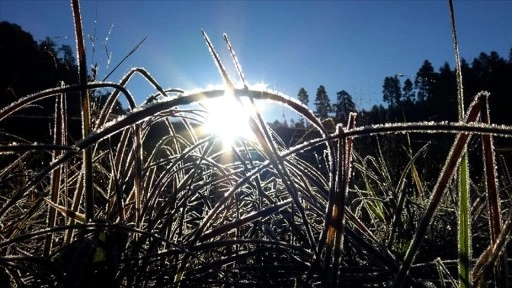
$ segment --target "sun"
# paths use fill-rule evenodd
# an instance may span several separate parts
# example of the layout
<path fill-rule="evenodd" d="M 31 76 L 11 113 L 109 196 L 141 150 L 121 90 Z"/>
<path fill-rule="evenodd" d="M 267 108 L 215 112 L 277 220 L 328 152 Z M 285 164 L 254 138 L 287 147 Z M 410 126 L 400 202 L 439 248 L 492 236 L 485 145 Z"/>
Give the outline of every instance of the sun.
<path fill-rule="evenodd" d="M 205 100 L 203 104 L 207 113 L 206 123 L 205 121 L 204 126 L 207 133 L 213 133 L 222 141 L 224 148 L 230 147 L 236 140 L 243 139 L 251 141 L 255 139 L 254 133 L 252 131 L 249 124 L 249 117 L 251 117 L 251 112 L 248 108 L 250 104 L 244 101 L 242 101 L 242 105 L 231 95 L 226 95 L 221 97 L 212 99 Z M 243 98 L 242 100 L 247 100 Z"/>

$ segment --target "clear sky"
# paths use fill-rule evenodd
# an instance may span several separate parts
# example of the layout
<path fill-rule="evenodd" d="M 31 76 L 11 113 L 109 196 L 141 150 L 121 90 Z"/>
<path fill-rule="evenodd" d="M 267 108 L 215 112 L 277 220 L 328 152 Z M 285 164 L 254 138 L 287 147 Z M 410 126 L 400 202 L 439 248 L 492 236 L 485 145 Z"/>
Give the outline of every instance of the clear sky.
<path fill-rule="evenodd" d="M 227 33 L 241 63 L 246 77 L 251 84 L 265 82 L 270 87 L 294 98 L 302 86 L 310 94 L 310 109 L 319 85 L 324 85 L 333 103 L 337 92 L 344 89 L 351 94 L 358 108 L 367 108 L 381 103 L 383 78 L 397 74 L 415 75 L 425 59 L 430 60 L 436 70 L 447 61 L 453 67 L 454 57 L 448 6 L 448 1 L 435 0 L 425 1 L 182 1 L 126 1 L 82 0 L 81 5 L 89 64 L 99 63 L 99 78 L 104 77 L 140 40 L 147 36 L 147 40 L 108 80 L 117 81 L 132 67 L 145 67 L 163 87 L 178 87 L 186 89 L 205 88 L 209 85 L 222 83 L 200 32 L 201 27 L 208 33 L 234 79 L 236 75 L 221 35 Z M 512 43 L 512 1 L 482 1 L 454 1 L 461 56 L 470 61 L 481 52 L 497 51 L 503 58 L 508 58 Z M 0 19 L 18 24 L 38 41 L 49 35 L 59 44 L 75 45 L 70 1 L 60 0 L 19 1 L 0 0 Z M 142 88 L 149 87 L 145 82 L 135 81 L 127 88 L 135 94 L 139 104 L 153 91 Z M 112 56 L 109 64 L 105 46 Z M 93 38 L 96 50 L 92 53 L 93 42 Z"/>

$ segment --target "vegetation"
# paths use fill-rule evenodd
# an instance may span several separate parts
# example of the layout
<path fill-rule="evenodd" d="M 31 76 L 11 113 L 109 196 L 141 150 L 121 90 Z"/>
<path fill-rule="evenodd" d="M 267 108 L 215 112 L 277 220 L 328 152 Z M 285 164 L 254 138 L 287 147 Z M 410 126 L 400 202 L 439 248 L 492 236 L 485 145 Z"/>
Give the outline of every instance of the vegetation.
<path fill-rule="evenodd" d="M 322 120 L 329 118 L 329 113 L 330 113 L 332 109 L 330 101 L 330 99 L 328 96 L 324 86 L 322 85 L 321 84 L 317 90 L 316 97 L 314 102 L 315 108 L 315 116 Z"/>
<path fill-rule="evenodd" d="M 462 59 L 454 72 L 445 64 L 438 74 L 426 60 L 413 81 L 407 78 L 402 87 L 399 74 L 384 79 L 384 99 L 389 105 L 357 113 L 352 97 L 345 89 L 337 93 L 337 103 L 332 106 L 323 85 L 317 89 L 314 112 L 306 108 L 310 96 L 301 88 L 298 101 L 264 90 L 249 90 L 227 36 L 223 36 L 245 88 L 235 88 L 205 32 L 205 42 L 226 84 L 226 89 L 191 92 L 162 87 L 144 69 L 134 68 L 118 83 L 95 81 L 94 73 L 87 78 L 78 0 L 72 0 L 78 51 L 76 63 L 65 46 L 58 48 L 48 40 L 39 46 L 18 25 L 0 22 L 1 35 L 12 35 L 0 48 L 0 57 L 12 75 L 1 79 L 0 146 L 0 287 L 259 287 L 482 287 L 507 285 L 512 225 L 510 159 L 511 120 L 503 106 L 511 92 L 506 79 L 512 65 L 495 54 L 482 54 L 470 67 Z M 241 106 L 255 111 L 248 120 L 256 140 L 239 138 L 226 149 L 216 135 L 201 130 L 208 113 L 203 101 L 228 96 Z M 285 106 L 305 123 L 300 129 L 271 129 L 254 104 L 262 100 Z M 142 106 L 136 106 L 133 96 L 124 88 L 135 77 L 144 77 L 156 90 Z M 22 60 L 41 62 L 25 76 L 11 57 L 10 41 L 24 41 Z M 24 121 L 35 126 L 32 111 L 39 111 L 46 121 L 35 136 L 19 125 Z M 118 102 L 122 96 L 130 106 L 125 111 Z"/>

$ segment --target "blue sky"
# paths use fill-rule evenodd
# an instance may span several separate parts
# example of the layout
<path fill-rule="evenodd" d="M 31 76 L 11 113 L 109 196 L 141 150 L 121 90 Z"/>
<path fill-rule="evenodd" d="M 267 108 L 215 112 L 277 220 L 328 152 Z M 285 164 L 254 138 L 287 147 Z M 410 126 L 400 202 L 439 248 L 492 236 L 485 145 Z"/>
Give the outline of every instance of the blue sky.
<path fill-rule="evenodd" d="M 396 74 L 415 75 L 425 59 L 429 59 L 437 70 L 446 60 L 453 68 L 454 58 L 449 16 L 448 2 L 439 0 L 420 1 L 187 1 L 127 1 L 81 0 L 84 33 L 88 35 L 88 64 L 98 63 L 100 69 L 98 78 L 103 77 L 141 40 L 147 36 L 147 40 L 108 80 L 117 81 L 132 67 L 145 67 L 163 87 L 178 87 L 186 89 L 205 88 L 209 85 L 222 83 L 199 30 L 205 30 L 221 55 L 233 79 L 236 75 L 221 35 L 227 33 L 241 63 L 246 77 L 251 84 L 262 82 L 291 97 L 295 97 L 300 88 L 304 87 L 310 95 L 310 109 L 319 85 L 324 85 L 333 103 L 337 92 L 344 89 L 350 93 L 359 109 L 381 103 L 383 78 Z M 512 1 L 454 1 L 461 56 L 471 61 L 481 52 L 495 51 L 507 59 L 512 45 Z M 60 44 L 74 45 L 73 23 L 70 2 L 63 0 L 22 1 L 0 0 L 0 19 L 18 24 L 38 41 L 48 35 Z M 152 91 L 144 81 L 136 80 L 128 87 L 140 104 Z M 109 65 L 105 45 L 113 56 Z M 94 34 L 96 51 L 92 54 L 92 40 Z"/>

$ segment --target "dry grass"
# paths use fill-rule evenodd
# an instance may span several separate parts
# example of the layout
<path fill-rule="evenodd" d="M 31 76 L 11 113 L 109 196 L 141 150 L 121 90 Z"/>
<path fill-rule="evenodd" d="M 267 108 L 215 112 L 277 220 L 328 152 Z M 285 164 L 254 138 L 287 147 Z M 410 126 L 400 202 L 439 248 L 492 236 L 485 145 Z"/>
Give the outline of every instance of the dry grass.
<path fill-rule="evenodd" d="M 510 198 L 500 199 L 499 195 L 509 195 L 511 179 L 505 164 L 498 170 L 493 138 L 511 138 L 512 127 L 492 125 L 489 121 L 486 92 L 478 94 L 459 123 L 402 123 L 358 128 L 354 114 L 346 126 L 337 125 L 335 131 L 328 131 L 309 109 L 296 101 L 270 91 L 258 91 L 233 87 L 208 37 L 204 36 L 226 85 L 226 90 L 213 90 L 190 93 L 173 89 L 164 90 L 143 68 L 132 69 L 119 83 L 96 82 L 56 88 L 27 96 L 0 111 L 0 122 L 41 99 L 52 98 L 56 101 L 52 143 L 38 144 L 26 143 L 14 136 L 4 135 L 11 143 L 0 146 L 2 169 L 0 173 L 1 194 L 0 285 L 20 287 L 42 285 L 52 286 L 201 287 L 302 287 L 421 286 L 428 282 L 444 288 L 457 285 L 457 221 L 458 191 L 454 184 L 463 155 L 473 153 L 465 148 L 470 140 L 480 139 L 485 180 L 478 189 L 473 189 L 471 224 L 490 228 L 491 233 L 468 233 L 469 241 L 483 245 L 472 260 L 472 285 L 484 287 L 489 282 L 508 281 L 503 269 L 507 260 L 504 253 L 511 231 Z M 267 125 L 262 115 L 258 113 L 249 121 L 258 141 L 238 140 L 226 151 L 215 136 L 198 132 L 205 112 L 193 104 L 224 95 L 228 89 L 236 99 L 249 98 L 250 105 L 263 100 L 284 106 L 307 120 L 313 136 L 289 147 Z M 91 111 L 85 99 L 83 103 L 83 139 L 68 144 L 65 102 L 68 93 L 81 91 L 84 100 L 93 89 L 110 87 L 113 91 L 102 111 Z M 417 134 L 443 133 L 455 136 L 443 165 L 427 177 L 424 170 L 429 144 L 413 150 L 408 138 Z M 124 88 L 136 74 L 153 85 L 159 100 L 137 107 L 132 95 Z M 364 139 L 388 140 L 407 148 L 386 156 L 382 151 L 371 155 L 361 155 L 355 152 Z M 111 115 L 112 105 L 121 94 L 128 100 L 131 112 L 123 116 Z M 80 34 L 78 1 L 73 1 L 78 39 Z M 156 126 L 163 137 L 155 141 L 148 136 Z M 43 167 L 31 164 L 49 156 L 51 163 Z M 225 36 L 242 81 L 242 74 L 231 47 Z M 407 160 L 395 168 L 394 157 Z M 98 119 L 87 118 L 92 112 L 97 112 Z M 85 60 L 85 55 L 78 56 L 79 62 Z"/>

